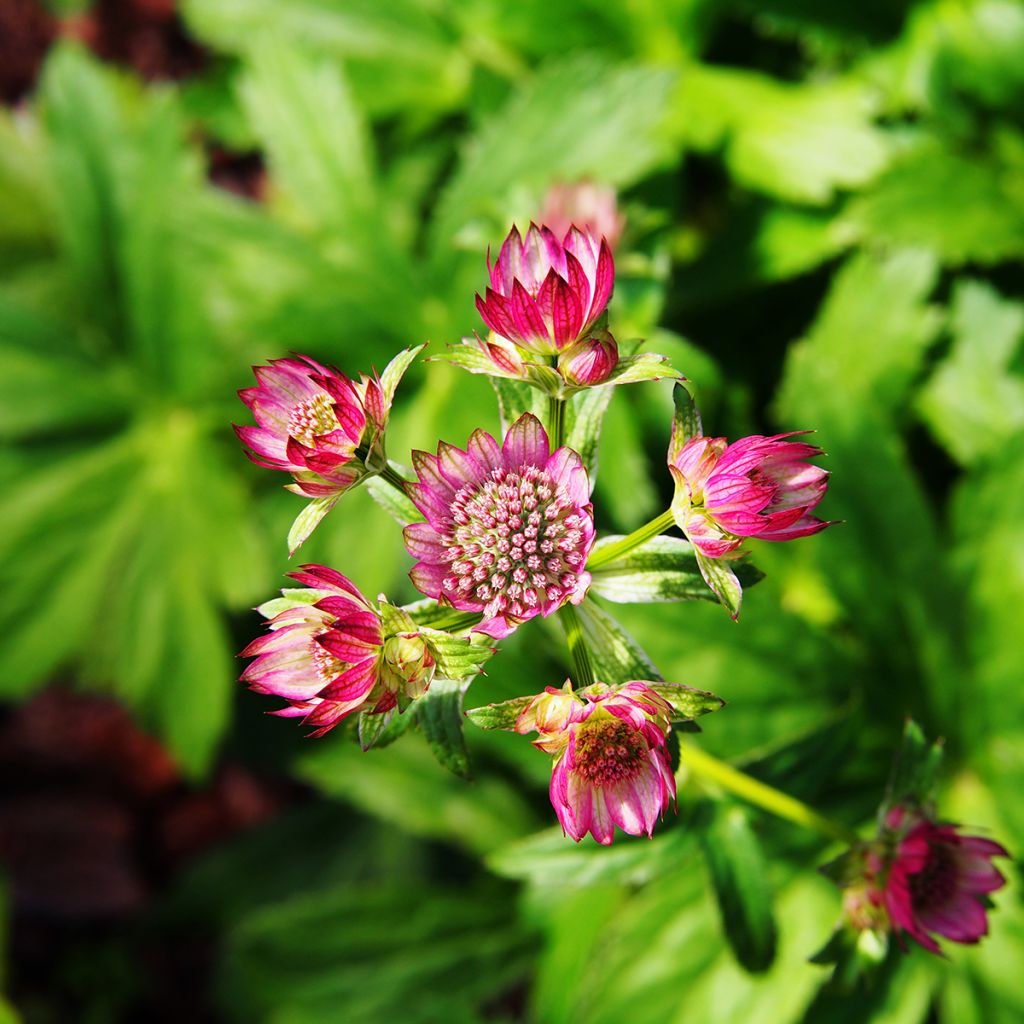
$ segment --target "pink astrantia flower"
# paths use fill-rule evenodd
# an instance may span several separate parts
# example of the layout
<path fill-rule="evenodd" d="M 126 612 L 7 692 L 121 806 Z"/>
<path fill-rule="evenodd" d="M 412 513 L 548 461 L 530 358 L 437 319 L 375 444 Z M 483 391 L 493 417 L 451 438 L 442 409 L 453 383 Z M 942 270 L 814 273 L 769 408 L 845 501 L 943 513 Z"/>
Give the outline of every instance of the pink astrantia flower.
<path fill-rule="evenodd" d="M 828 472 L 805 461 L 824 453 L 810 444 L 785 440 L 793 434 L 753 436 L 728 444 L 725 438 L 693 437 L 676 450 L 670 450 L 669 467 L 676 485 L 672 508 L 676 523 L 693 545 L 709 559 L 722 558 L 739 547 L 745 537 L 755 537 L 776 542 L 814 534 L 830 524 L 810 514 L 826 493 Z"/>
<path fill-rule="evenodd" d="M 241 656 L 254 658 L 241 677 L 254 691 L 284 697 L 288 705 L 272 714 L 304 718 L 304 724 L 316 727 L 313 736 L 323 735 L 350 714 L 360 712 L 383 713 L 426 692 L 435 671 L 435 661 L 423 640 L 415 632 L 384 637 L 378 612 L 346 577 L 327 567 L 312 564 L 288 575 L 313 590 L 310 603 L 284 609 L 268 622 L 269 632 L 247 646 Z"/>
<path fill-rule="evenodd" d="M 292 473 L 295 482 L 288 489 L 313 498 L 339 494 L 383 466 L 383 437 L 390 407 L 379 379 L 365 376 L 355 383 L 332 367 L 326 367 L 305 355 L 271 361 L 268 366 L 253 367 L 259 385 L 238 392 L 255 417 L 259 426 L 235 426 L 236 433 L 247 449 L 247 455 L 256 464 Z"/>
<path fill-rule="evenodd" d="M 488 256 L 490 283 L 485 298 L 476 297 L 477 308 L 488 327 L 498 336 L 532 353 L 550 355 L 560 352 L 584 336 L 605 309 L 612 291 L 614 280 L 614 265 L 610 247 L 605 240 L 572 226 L 561 240 L 549 229 L 532 223 L 524 239 L 514 226 L 503 244 L 497 261 L 492 267 Z"/>
<path fill-rule="evenodd" d="M 555 756 L 549 795 L 564 832 L 578 842 L 589 832 L 600 844 L 610 844 L 617 826 L 629 835 L 652 834 L 655 824 L 677 792 L 666 744 L 671 706 L 642 681 L 632 681 L 614 689 L 600 682 L 573 694 L 568 683 L 562 691 L 549 687 L 532 701 L 520 715 L 515 728 L 520 734 L 536 731 L 539 735 L 533 744 Z"/>
<path fill-rule="evenodd" d="M 580 603 L 591 581 L 584 568 L 595 534 L 587 473 L 578 454 L 565 447 L 551 453 L 547 434 L 536 417 L 525 413 L 509 430 L 502 445 L 482 429 L 473 432 L 465 451 L 441 441 L 436 456 L 417 450 L 411 454 L 418 481 L 408 486 L 408 494 L 428 521 L 405 527 L 406 548 L 418 561 L 409 575 L 420 592 L 461 610 L 481 612 L 485 619 L 476 629 L 497 638 L 508 635 L 521 623 L 537 615 L 549 615 L 566 602 Z"/>
<path fill-rule="evenodd" d="M 1010 855 L 1000 844 L 982 837 L 960 835 L 955 825 L 936 822 L 898 804 L 887 813 L 884 825 L 895 845 L 890 858 L 869 855 L 869 865 L 877 868 L 876 882 L 893 928 L 903 931 L 928 950 L 939 953 L 940 948 L 933 935 L 942 936 L 958 943 L 975 944 L 988 933 L 985 895 L 1003 887 L 1005 879 L 992 863 L 992 857 Z"/>
<path fill-rule="evenodd" d="M 554 232 L 557 237 L 563 237 L 573 224 L 597 237 L 606 239 L 610 248 L 614 250 L 625 226 L 625 219 L 618 209 L 616 192 L 613 188 L 599 185 L 590 181 L 582 181 L 571 184 L 559 183 L 552 186 L 546 196 L 540 221 Z"/>

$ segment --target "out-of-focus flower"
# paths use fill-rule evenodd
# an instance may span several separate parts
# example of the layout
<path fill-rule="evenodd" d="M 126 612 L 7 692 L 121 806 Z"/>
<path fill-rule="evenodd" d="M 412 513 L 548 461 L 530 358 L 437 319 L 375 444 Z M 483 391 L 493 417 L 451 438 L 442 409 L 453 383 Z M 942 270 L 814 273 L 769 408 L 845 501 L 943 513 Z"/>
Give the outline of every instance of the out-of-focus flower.
<path fill-rule="evenodd" d="M 551 229 L 531 224 L 524 239 L 515 226 L 503 244 L 497 261 L 492 267 L 488 256 L 490 283 L 485 298 L 476 297 L 477 308 L 488 327 L 498 336 L 529 352 L 542 355 L 554 355 L 584 337 L 604 311 L 612 291 L 614 280 L 614 262 L 608 242 L 572 225 L 560 241 Z"/>
<path fill-rule="evenodd" d="M 557 183 L 550 188 L 545 198 L 540 221 L 551 229 L 557 237 L 562 237 L 574 225 L 598 238 L 604 238 L 614 251 L 625 225 L 625 219 L 618 209 L 615 189 L 588 181 L 572 183 Z"/>
<path fill-rule="evenodd" d="M 615 825 L 630 835 L 652 834 L 655 824 L 677 792 L 666 744 L 671 706 L 643 681 L 631 681 L 615 689 L 599 682 L 573 694 L 569 683 L 561 690 L 549 687 L 526 707 L 515 724 L 517 733 L 539 732 L 534 745 L 555 756 L 549 795 L 564 832 L 579 842 L 589 831 L 598 842 L 607 845 L 613 840 Z"/>
<path fill-rule="evenodd" d="M 241 656 L 254 658 L 241 677 L 253 691 L 281 696 L 288 702 L 287 707 L 271 713 L 287 717 L 302 717 L 305 724 L 316 727 L 313 736 L 323 735 L 351 713 L 366 711 L 380 715 L 425 693 L 434 675 L 435 661 L 424 639 L 417 633 L 403 633 L 385 637 L 379 612 L 344 575 L 326 567 L 310 564 L 289 575 L 312 590 L 310 603 L 289 607 L 273 616 L 268 623 L 269 632 L 247 646 Z"/>
<path fill-rule="evenodd" d="M 738 548 L 745 536 L 779 542 L 812 534 L 831 524 L 810 514 L 825 494 L 828 472 L 804 460 L 824 454 L 809 444 L 785 440 L 791 433 L 768 437 L 753 436 L 728 444 L 725 438 L 693 437 L 677 450 L 670 449 L 669 467 L 675 482 L 672 511 L 677 524 L 697 550 L 709 559 L 721 558 Z"/>
<path fill-rule="evenodd" d="M 868 854 L 869 883 L 880 895 L 875 899 L 884 905 L 893 928 L 904 932 L 927 949 L 937 953 L 941 950 L 933 935 L 938 935 L 959 943 L 976 944 L 988 931 L 985 895 L 1003 887 L 1005 879 L 992 863 L 992 858 L 1010 856 L 999 843 L 979 836 L 960 835 L 957 826 L 934 821 L 902 805 L 896 805 L 885 816 L 882 845 Z"/>
<path fill-rule="evenodd" d="M 407 549 L 418 561 L 409 575 L 420 592 L 461 610 L 481 612 L 485 618 L 476 629 L 497 638 L 510 634 L 519 624 L 537 615 L 547 616 L 566 602 L 580 603 L 591 581 L 584 568 L 595 534 L 587 473 L 578 454 L 565 447 L 551 453 L 547 434 L 536 417 L 525 413 L 509 430 L 502 445 L 484 430 L 473 431 L 465 451 L 441 441 L 436 456 L 416 450 L 411 457 L 419 481 L 408 486 L 408 494 L 428 521 L 407 526 L 404 533 Z"/>
<path fill-rule="evenodd" d="M 332 367 L 327 367 L 306 356 L 273 360 L 268 366 L 253 367 L 259 385 L 238 392 L 257 420 L 258 426 L 235 426 L 235 431 L 247 449 L 247 454 L 254 463 L 291 473 L 295 482 L 288 489 L 313 498 L 339 494 L 385 466 L 384 433 L 391 404 L 377 375 L 354 382 Z"/>
<path fill-rule="evenodd" d="M 590 336 L 577 342 L 558 356 L 558 369 L 565 381 L 572 386 L 585 387 L 592 386 L 605 382 L 619 363 L 618 345 L 608 330 L 596 330 Z"/>

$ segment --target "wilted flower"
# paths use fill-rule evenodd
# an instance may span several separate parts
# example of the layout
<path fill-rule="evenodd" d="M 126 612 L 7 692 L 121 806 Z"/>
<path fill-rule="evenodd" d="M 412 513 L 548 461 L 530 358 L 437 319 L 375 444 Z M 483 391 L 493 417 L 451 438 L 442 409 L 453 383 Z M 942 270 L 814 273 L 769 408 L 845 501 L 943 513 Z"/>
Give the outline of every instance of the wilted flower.
<path fill-rule="evenodd" d="M 552 186 L 546 195 L 540 220 L 554 232 L 557 237 L 562 237 L 574 225 L 598 238 L 604 238 L 611 249 L 615 249 L 624 227 L 625 219 L 618 209 L 615 189 L 588 181 L 582 181 L 571 184 L 559 183 Z"/>
<path fill-rule="evenodd" d="M 526 413 L 509 429 L 502 446 L 484 430 L 473 431 L 465 451 L 441 441 L 436 456 L 414 450 L 412 457 L 419 482 L 407 486 L 409 496 L 428 521 L 405 527 L 406 548 L 418 561 L 409 575 L 420 592 L 461 610 L 481 612 L 485 620 L 476 628 L 494 637 L 505 637 L 526 619 L 549 615 L 567 601 L 580 603 L 591 580 L 583 569 L 595 535 L 587 472 L 577 454 L 564 446 L 551 454 L 547 435 L 537 418 Z"/>
<path fill-rule="evenodd" d="M 629 835 L 652 834 L 655 823 L 677 792 L 666 744 L 671 705 L 643 682 L 632 681 L 614 689 L 600 682 L 573 694 L 568 683 L 562 691 L 549 687 L 525 708 L 515 726 L 520 734 L 536 731 L 540 734 L 534 745 L 555 756 L 550 787 L 550 799 L 565 833 L 579 842 L 589 831 L 600 844 L 611 843 L 616 825 Z"/>
<path fill-rule="evenodd" d="M 239 391 L 239 396 L 254 414 L 259 426 L 235 426 L 235 431 L 247 449 L 247 455 L 255 464 L 291 472 L 295 482 L 288 489 L 313 498 L 342 493 L 371 473 L 379 471 L 385 464 L 383 440 L 390 406 L 379 378 L 363 376 L 358 383 L 306 356 L 272 360 L 268 366 L 253 367 L 259 385 Z"/>
<path fill-rule="evenodd" d="M 786 441 L 791 433 L 768 437 L 753 436 L 728 444 L 725 438 L 694 437 L 678 448 L 670 448 L 669 467 L 675 482 L 672 510 L 676 523 L 696 549 L 709 558 L 720 558 L 737 549 L 745 537 L 781 541 L 814 534 L 830 524 L 810 514 L 825 494 L 828 472 L 803 460 L 822 455 L 821 450 L 806 443 Z"/>
<path fill-rule="evenodd" d="M 1005 879 L 992 863 L 992 857 L 1010 855 L 999 843 L 982 837 L 960 835 L 955 825 L 936 822 L 902 805 L 896 805 L 885 816 L 882 847 L 868 855 L 869 881 L 877 890 L 894 929 L 901 930 L 930 951 L 938 953 L 940 949 L 932 935 L 942 936 L 958 943 L 976 943 L 988 933 L 985 895 L 1003 887 Z"/>
<path fill-rule="evenodd" d="M 254 658 L 241 677 L 256 692 L 274 694 L 288 701 L 287 707 L 271 713 L 288 717 L 303 717 L 305 724 L 317 727 L 314 736 L 325 734 L 345 717 L 356 712 L 384 713 L 425 693 L 433 677 L 436 663 L 425 641 L 416 632 L 384 637 L 380 614 L 345 576 L 327 567 L 311 564 L 289 575 L 312 590 L 310 603 L 284 609 L 268 622 L 269 633 L 251 642 L 241 655 Z"/>
<path fill-rule="evenodd" d="M 614 280 L 614 264 L 608 242 L 572 226 L 561 240 L 548 228 L 531 224 L 524 240 L 514 226 L 503 244 L 496 264 L 492 267 L 488 256 L 489 283 L 484 300 L 477 294 L 476 303 L 482 319 L 495 334 L 532 353 L 544 355 L 556 354 L 583 337 L 604 311 L 612 291 Z"/>

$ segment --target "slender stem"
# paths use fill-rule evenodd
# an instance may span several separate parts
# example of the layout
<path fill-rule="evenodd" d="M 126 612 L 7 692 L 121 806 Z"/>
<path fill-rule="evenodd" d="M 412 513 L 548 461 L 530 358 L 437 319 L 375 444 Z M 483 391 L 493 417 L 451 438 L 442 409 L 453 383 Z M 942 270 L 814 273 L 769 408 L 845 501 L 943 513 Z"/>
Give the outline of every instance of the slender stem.
<path fill-rule="evenodd" d="M 586 568 L 592 570 L 611 563 L 635 548 L 670 529 L 675 524 L 671 510 L 667 510 L 654 519 L 617 541 L 604 546 L 589 557 Z"/>
<path fill-rule="evenodd" d="M 551 449 L 554 450 L 562 446 L 564 442 L 565 399 L 548 396 L 548 432 Z"/>
<path fill-rule="evenodd" d="M 852 846 L 859 843 L 860 839 L 856 832 L 842 824 L 827 818 L 799 800 L 755 779 L 690 743 L 681 744 L 681 763 L 698 775 L 713 781 L 742 799 L 786 820 L 818 832 L 826 837 Z"/>
<path fill-rule="evenodd" d="M 575 689 L 585 688 L 595 682 L 593 671 L 580 620 L 575 607 L 571 604 L 565 604 L 559 609 L 558 614 L 565 632 L 570 654 L 572 658 Z"/>
<path fill-rule="evenodd" d="M 405 489 L 407 484 L 414 482 L 408 480 L 403 477 L 388 463 L 380 473 L 381 478 L 390 484 L 402 493 L 406 493 Z"/>

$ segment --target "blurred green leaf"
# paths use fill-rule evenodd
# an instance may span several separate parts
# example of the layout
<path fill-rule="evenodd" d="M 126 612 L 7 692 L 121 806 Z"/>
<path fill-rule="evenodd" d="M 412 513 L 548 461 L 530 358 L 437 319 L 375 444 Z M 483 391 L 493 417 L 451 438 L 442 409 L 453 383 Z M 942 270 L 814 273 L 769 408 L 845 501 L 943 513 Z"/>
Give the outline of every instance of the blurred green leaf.
<path fill-rule="evenodd" d="M 943 746 L 941 741 L 929 742 L 918 724 L 909 718 L 905 725 L 901 746 L 896 755 L 886 797 L 886 805 L 892 805 L 907 801 L 913 805 L 928 805 L 933 799 L 938 782 L 938 774 L 943 756 Z"/>
<path fill-rule="evenodd" d="M 1024 335 L 1024 305 L 1003 300 L 993 289 L 978 281 L 961 280 L 954 291 L 950 324 L 954 339 L 951 351 L 935 370 L 918 396 L 918 407 L 923 418 L 936 437 L 959 462 L 970 465 L 997 451 L 1016 433 L 1024 428 L 1024 377 L 1010 369 Z"/>
<path fill-rule="evenodd" d="M 776 955 L 777 929 L 773 914 L 771 891 L 768 883 L 766 858 L 744 810 L 736 806 L 720 806 L 711 807 L 711 823 L 701 834 L 702 846 L 706 857 L 726 936 L 737 959 L 750 972 L 764 972 L 772 963 Z"/>
<path fill-rule="evenodd" d="M 455 774 L 464 778 L 470 778 L 470 765 L 469 754 L 463 733 L 463 699 L 469 684 L 446 679 L 435 679 L 428 690 L 415 704 L 415 717 L 438 761 Z"/>

